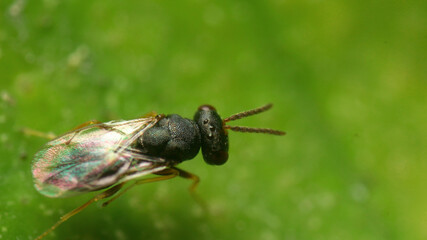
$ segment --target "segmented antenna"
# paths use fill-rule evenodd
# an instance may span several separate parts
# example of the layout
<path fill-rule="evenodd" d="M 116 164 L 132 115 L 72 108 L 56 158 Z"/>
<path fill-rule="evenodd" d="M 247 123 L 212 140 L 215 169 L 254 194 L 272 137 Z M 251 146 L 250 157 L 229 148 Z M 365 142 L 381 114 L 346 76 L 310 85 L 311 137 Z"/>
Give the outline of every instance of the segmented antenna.
<path fill-rule="evenodd" d="M 263 133 L 275 135 L 284 135 L 287 133 L 282 131 L 266 128 L 257 128 L 238 126 L 229 126 L 227 125 L 223 127 L 226 129 L 229 129 L 234 131 L 241 132 L 259 133 Z"/>
<path fill-rule="evenodd" d="M 270 109 L 273 105 L 274 104 L 269 104 L 250 110 L 241 112 L 233 115 L 224 119 L 223 121 L 224 123 L 240 119 L 257 114 L 261 113 Z"/>
<path fill-rule="evenodd" d="M 224 126 L 225 129 L 229 129 L 233 131 L 242 132 L 259 133 L 263 133 L 275 135 L 285 135 L 286 133 L 282 131 L 266 128 L 256 128 L 240 126 L 233 126 L 225 125 L 226 122 L 237 120 L 257 114 L 261 113 L 270 109 L 273 105 L 272 104 L 268 104 L 258 108 L 238 113 L 226 118 L 223 120 Z"/>

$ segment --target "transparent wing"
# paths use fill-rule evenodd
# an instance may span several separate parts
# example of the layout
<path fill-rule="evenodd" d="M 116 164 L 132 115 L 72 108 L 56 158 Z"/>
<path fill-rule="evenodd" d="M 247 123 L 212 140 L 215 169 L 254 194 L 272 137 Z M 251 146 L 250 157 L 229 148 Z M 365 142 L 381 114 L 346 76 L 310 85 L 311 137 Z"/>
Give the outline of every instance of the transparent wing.
<path fill-rule="evenodd" d="M 86 188 L 87 189 L 98 190 L 118 183 L 127 181 L 143 176 L 160 171 L 169 167 L 168 163 L 165 159 L 146 155 L 137 153 L 133 150 L 126 149 L 122 152 L 120 157 L 126 158 L 126 164 L 125 164 L 119 168 L 112 171 L 106 172 L 101 176 L 94 178 Z"/>
<path fill-rule="evenodd" d="M 145 131 L 155 125 L 160 118 L 156 117 L 150 117 L 124 121 L 114 121 L 103 123 L 90 125 L 67 133 L 47 143 L 35 156 L 32 166 L 32 170 L 36 188 L 41 193 L 50 197 L 61 197 L 74 195 L 85 192 L 98 190 L 112 185 L 122 180 L 122 178 L 129 179 L 134 178 L 131 176 L 140 176 L 161 170 L 166 167 L 163 159 L 143 155 L 131 146 L 143 135 Z"/>

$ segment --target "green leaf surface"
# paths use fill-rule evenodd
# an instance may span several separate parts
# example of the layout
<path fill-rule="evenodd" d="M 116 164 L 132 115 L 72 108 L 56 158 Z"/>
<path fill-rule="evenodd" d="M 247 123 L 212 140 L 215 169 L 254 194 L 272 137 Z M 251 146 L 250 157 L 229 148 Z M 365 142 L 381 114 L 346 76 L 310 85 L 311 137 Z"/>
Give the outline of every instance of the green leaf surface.
<path fill-rule="evenodd" d="M 69 198 L 53 199 L 42 196 L 34 189 L 30 169 L 32 157 L 47 140 L 22 134 L 19 129 L 26 128 L 61 134 L 89 120 L 134 119 L 154 110 L 160 113 L 176 113 L 191 119 L 199 105 L 208 103 L 215 106 L 223 117 L 272 102 L 275 106 L 269 112 L 233 123 L 237 125 L 280 129 L 288 132 L 285 137 L 230 132 L 230 160 L 223 166 L 207 166 L 200 155 L 179 166 L 201 177 L 198 193 L 210 210 L 204 213 L 188 192 L 189 180 L 177 179 L 144 185 L 133 189 L 105 208 L 94 204 L 62 225 L 44 239 L 119 239 L 272 239 L 351 239 L 358 240 L 427 239 L 427 160 L 427 65 L 427 1 L 421 1 L 169 1 L 37 1 L 15 0 L 0 3 L 0 239 L 32 240 L 53 225 L 62 215 L 93 197 L 95 193 Z"/>

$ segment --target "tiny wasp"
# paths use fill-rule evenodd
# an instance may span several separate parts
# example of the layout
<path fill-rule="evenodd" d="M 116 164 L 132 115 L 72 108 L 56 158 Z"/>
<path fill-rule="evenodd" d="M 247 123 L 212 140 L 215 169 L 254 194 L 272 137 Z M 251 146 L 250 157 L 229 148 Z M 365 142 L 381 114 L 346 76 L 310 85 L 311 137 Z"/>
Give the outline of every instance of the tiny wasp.
<path fill-rule="evenodd" d="M 236 120 L 263 112 L 271 108 L 271 103 L 261 107 L 235 114 L 222 120 L 214 107 L 210 105 L 203 105 L 199 107 L 192 120 L 173 114 L 167 115 L 151 113 L 144 117 L 132 120 L 124 120 L 105 122 L 90 121 L 46 143 L 42 149 L 36 153 L 32 165 L 32 172 L 36 189 L 42 194 L 49 197 L 66 197 L 108 188 L 106 191 L 100 193 L 81 206 L 64 215 L 50 228 L 36 239 L 40 240 L 62 223 L 94 202 L 111 197 L 102 205 L 105 206 L 134 186 L 140 184 L 165 180 L 178 176 L 192 180 L 190 191 L 194 191 L 199 182 L 199 177 L 175 166 L 181 162 L 195 157 L 201 148 L 204 161 L 211 165 L 222 165 L 228 160 L 228 130 L 240 132 L 264 133 L 276 135 L 285 135 L 282 131 L 264 128 L 256 128 L 226 125 L 227 122 Z M 157 176 L 144 179 L 139 178 L 152 173 Z M 125 184 L 135 179 L 132 183 L 120 192 L 119 191 Z"/>

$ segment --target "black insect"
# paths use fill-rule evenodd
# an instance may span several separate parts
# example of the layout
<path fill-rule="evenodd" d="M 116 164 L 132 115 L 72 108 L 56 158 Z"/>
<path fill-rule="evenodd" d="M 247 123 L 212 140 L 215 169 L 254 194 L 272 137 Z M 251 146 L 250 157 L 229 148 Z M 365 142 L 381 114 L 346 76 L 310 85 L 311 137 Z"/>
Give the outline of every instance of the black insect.
<path fill-rule="evenodd" d="M 32 165 L 32 171 L 36 189 L 41 193 L 49 197 L 64 197 L 109 188 L 78 208 L 65 215 L 53 226 L 36 239 L 41 239 L 63 222 L 96 201 L 110 197 L 113 197 L 105 202 L 104 207 L 132 187 L 139 184 L 164 180 L 178 176 L 193 180 L 190 190 L 192 194 L 199 181 L 199 177 L 175 166 L 181 162 L 195 157 L 201 148 L 205 162 L 212 165 L 223 165 L 228 159 L 228 152 L 229 146 L 227 129 L 242 132 L 264 133 L 276 135 L 285 135 L 282 131 L 263 128 L 255 128 L 225 125 L 230 121 L 236 120 L 266 111 L 273 106 L 269 104 L 262 107 L 236 114 L 222 120 L 213 106 L 203 105 L 198 108 L 193 120 L 183 118 L 176 114 L 166 115 L 149 114 L 145 117 L 132 120 L 121 121 L 112 121 L 104 123 L 93 121 L 85 123 L 69 132 L 50 141 L 35 155 Z M 123 186 L 131 180 L 135 180 L 129 186 L 118 193 Z M 154 173 L 157 176 L 145 179 L 139 177 Z"/>

